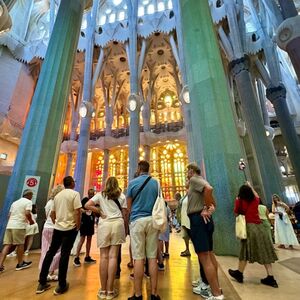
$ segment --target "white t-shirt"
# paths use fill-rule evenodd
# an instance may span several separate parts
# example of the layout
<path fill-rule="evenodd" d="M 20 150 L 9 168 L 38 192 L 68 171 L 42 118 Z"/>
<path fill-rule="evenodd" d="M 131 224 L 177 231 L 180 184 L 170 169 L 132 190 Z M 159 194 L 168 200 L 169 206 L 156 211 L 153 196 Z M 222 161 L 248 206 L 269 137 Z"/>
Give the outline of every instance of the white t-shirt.
<path fill-rule="evenodd" d="M 45 207 L 46 221 L 44 225 L 44 228 L 54 228 L 54 225 L 50 216 L 52 208 L 53 208 L 54 203 L 53 199 L 50 199 L 47 203 Z"/>
<path fill-rule="evenodd" d="M 10 212 L 10 217 L 7 225 L 7 229 L 25 229 L 28 222 L 28 221 L 25 214 L 27 210 L 31 211 L 32 209 L 32 201 L 26 198 L 20 198 L 20 199 L 16 201 L 11 205 Z"/>
<path fill-rule="evenodd" d="M 101 210 L 102 210 L 104 215 L 106 215 L 106 218 L 102 220 L 105 220 L 117 218 L 122 218 L 122 214 L 119 208 L 115 202 L 102 195 L 101 191 L 100 193 L 98 193 L 89 200 L 93 201 L 95 205 L 99 205 Z M 125 195 L 122 192 L 118 200 L 122 208 L 127 208 L 127 204 Z"/>
<path fill-rule="evenodd" d="M 75 210 L 82 207 L 80 199 L 80 194 L 76 191 L 66 188 L 60 192 L 55 196 L 52 211 L 55 211 L 56 217 L 54 228 L 61 231 L 66 231 L 74 229 L 76 227 L 75 216 Z"/>
<path fill-rule="evenodd" d="M 190 229 L 190 222 L 189 218 L 187 214 L 188 198 L 188 196 L 186 195 L 182 202 L 181 213 L 181 225 L 187 227 L 185 228 Z"/>

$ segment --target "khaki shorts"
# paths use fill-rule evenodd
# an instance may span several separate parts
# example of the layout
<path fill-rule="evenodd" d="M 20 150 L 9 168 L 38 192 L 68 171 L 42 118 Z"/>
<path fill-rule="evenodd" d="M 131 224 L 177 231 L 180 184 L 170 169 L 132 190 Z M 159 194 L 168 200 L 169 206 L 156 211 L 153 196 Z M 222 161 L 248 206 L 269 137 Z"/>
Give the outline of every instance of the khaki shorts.
<path fill-rule="evenodd" d="M 140 218 L 130 223 L 130 233 L 131 247 L 133 259 L 145 259 L 145 257 L 150 258 L 156 258 L 157 256 L 158 234 L 159 234 L 158 230 L 154 229 L 152 225 L 152 216 Z"/>
<path fill-rule="evenodd" d="M 24 244 L 26 231 L 25 229 L 6 229 L 3 242 L 4 245 L 20 245 Z"/>
<path fill-rule="evenodd" d="M 115 219 L 110 219 L 106 220 L 100 219 L 99 224 L 98 222 L 97 241 L 97 245 L 99 248 L 103 248 L 108 247 L 114 245 L 119 245 L 125 242 L 125 231 L 124 222 L 123 218 L 117 218 Z"/>

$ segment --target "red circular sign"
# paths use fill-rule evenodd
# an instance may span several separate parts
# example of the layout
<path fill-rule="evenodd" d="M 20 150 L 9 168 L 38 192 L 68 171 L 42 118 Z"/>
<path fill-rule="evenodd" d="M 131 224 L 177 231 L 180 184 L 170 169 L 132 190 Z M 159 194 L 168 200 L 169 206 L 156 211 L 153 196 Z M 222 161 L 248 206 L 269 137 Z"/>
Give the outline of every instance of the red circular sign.
<path fill-rule="evenodd" d="M 26 182 L 27 186 L 32 187 L 36 186 L 38 182 L 36 178 L 28 178 Z"/>

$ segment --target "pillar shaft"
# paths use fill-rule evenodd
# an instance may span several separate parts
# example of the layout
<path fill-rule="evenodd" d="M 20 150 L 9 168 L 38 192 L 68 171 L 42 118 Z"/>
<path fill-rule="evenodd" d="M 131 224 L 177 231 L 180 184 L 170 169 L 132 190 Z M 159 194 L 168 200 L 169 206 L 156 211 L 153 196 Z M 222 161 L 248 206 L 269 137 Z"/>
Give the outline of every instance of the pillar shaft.
<path fill-rule="evenodd" d="M 243 116 L 246 123 L 247 130 L 251 140 L 252 147 L 254 150 L 255 156 L 262 180 L 264 192 L 265 196 L 263 200 L 267 203 L 269 207 L 272 206 L 271 194 L 276 193 L 283 197 L 284 191 L 282 179 L 279 169 L 277 160 L 270 140 L 267 138 L 265 129 L 254 88 L 252 84 L 248 67 L 248 60 L 244 57 L 233 61 L 230 64 L 231 72 L 236 83 L 237 89 L 240 97 Z M 270 170 L 272 170 L 272 177 L 270 177 Z"/>
<path fill-rule="evenodd" d="M 72 72 L 76 51 L 85 1 L 83 0 L 62 0 L 43 64 L 26 123 L 23 133 L 12 175 L 10 180 L 1 215 L 0 240 L 2 239 L 6 225 L 7 216 L 12 202 L 20 197 L 23 185 L 24 179 L 26 175 L 35 175 L 41 177 L 39 191 L 37 196 L 38 222 L 41 225 L 44 220 L 44 205 L 47 200 L 49 187 L 54 179 L 54 172 L 53 167 L 58 158 L 67 103 Z"/>
<path fill-rule="evenodd" d="M 238 162 L 242 155 L 240 144 L 233 118 L 233 114 L 225 76 L 218 45 L 211 18 L 209 6 L 207 1 L 191 0 L 181 0 L 180 4 L 184 37 L 184 46 L 187 69 L 187 75 L 191 101 L 191 116 L 194 142 L 198 141 L 198 134 L 201 130 L 207 179 L 213 186 L 218 206 L 214 218 L 216 227 L 214 248 L 216 253 L 226 255 L 237 254 L 238 246 L 234 232 L 234 216 L 233 211 L 234 199 L 238 191 L 239 186 L 243 183 L 243 176 L 238 170 Z"/>
<path fill-rule="evenodd" d="M 288 151 L 290 160 L 295 174 L 298 187 L 300 188 L 300 141 L 298 136 L 293 122 L 290 115 L 286 102 L 286 91 L 285 86 L 281 85 L 277 87 L 271 87 L 267 89 L 266 94 L 267 92 L 267 97 L 272 103 L 274 107 L 276 114 L 277 119 L 279 123 L 283 138 Z"/>

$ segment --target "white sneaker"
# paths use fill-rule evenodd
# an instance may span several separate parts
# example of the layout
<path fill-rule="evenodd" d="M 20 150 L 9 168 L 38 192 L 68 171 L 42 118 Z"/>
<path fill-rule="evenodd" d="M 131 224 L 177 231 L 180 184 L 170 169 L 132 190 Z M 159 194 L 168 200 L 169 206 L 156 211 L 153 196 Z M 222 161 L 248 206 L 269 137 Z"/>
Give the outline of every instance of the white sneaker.
<path fill-rule="evenodd" d="M 17 255 L 15 251 L 12 251 L 11 253 L 6 256 L 8 257 L 16 257 Z"/>
<path fill-rule="evenodd" d="M 201 281 L 199 285 L 198 286 L 193 288 L 193 293 L 197 294 L 202 296 L 203 293 L 204 298 L 207 298 L 211 296 L 212 295 L 207 292 L 210 292 L 210 288 L 208 284 L 207 286 L 205 283 Z"/>
<path fill-rule="evenodd" d="M 213 296 L 213 295 L 210 297 L 206 299 L 208 300 L 224 300 L 225 298 L 223 294 L 222 294 L 218 296 Z"/>
<path fill-rule="evenodd" d="M 26 250 L 24 253 L 25 256 L 28 256 L 29 254 L 29 250 Z"/>

